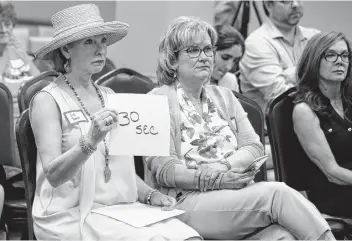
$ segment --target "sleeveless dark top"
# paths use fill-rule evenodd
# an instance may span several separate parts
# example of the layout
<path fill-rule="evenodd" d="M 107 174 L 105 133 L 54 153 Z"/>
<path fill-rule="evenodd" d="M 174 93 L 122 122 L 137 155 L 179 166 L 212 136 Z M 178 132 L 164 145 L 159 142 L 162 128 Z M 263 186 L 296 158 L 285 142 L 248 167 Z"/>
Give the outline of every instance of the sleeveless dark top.
<path fill-rule="evenodd" d="M 352 108 L 344 103 L 345 118 L 342 118 L 334 109 L 330 103 L 329 99 L 325 97 L 325 102 L 328 106 L 327 115 L 315 112 L 320 122 L 320 126 L 323 131 L 332 152 L 338 165 L 347 169 L 352 170 Z M 344 186 L 331 183 L 319 168 L 315 166 L 312 170 L 310 177 L 310 190 L 308 194 L 309 199 L 317 206 L 320 211 L 334 215 L 343 215 L 340 213 L 344 210 L 343 214 L 347 214 L 349 217 L 352 213 L 352 186 Z"/>

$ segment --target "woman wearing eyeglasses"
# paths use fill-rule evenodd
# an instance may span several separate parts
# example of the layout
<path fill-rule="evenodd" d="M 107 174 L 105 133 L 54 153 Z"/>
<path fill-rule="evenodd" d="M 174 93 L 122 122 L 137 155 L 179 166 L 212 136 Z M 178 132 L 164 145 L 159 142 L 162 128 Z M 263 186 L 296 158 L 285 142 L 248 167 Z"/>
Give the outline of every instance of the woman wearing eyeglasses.
<path fill-rule="evenodd" d="M 147 170 L 146 182 L 163 193 L 176 198 L 177 208 L 187 211 L 178 218 L 193 228 L 205 239 L 224 239 L 229 240 L 248 239 L 334 239 L 329 227 L 316 208 L 298 192 L 279 182 L 263 182 L 251 184 L 258 169 L 243 172 L 255 159 L 264 155 L 264 148 L 249 121 L 240 103 L 228 88 L 207 84 L 214 67 L 215 50 L 213 46 L 217 41 L 217 33 L 210 24 L 192 17 L 180 17 L 173 21 L 160 41 L 157 74 L 160 87 L 153 90 L 150 94 L 166 95 L 169 101 L 171 125 L 170 132 L 170 156 L 154 156 L 145 158 Z"/>
<path fill-rule="evenodd" d="M 328 33 L 321 33 L 315 36 L 308 42 L 297 68 L 298 90 L 294 96 L 296 105 L 293 112 L 293 118 L 294 128 L 300 142 L 308 156 L 314 164 L 310 171 L 310 190 L 308 194 L 309 198 L 317 207 L 320 211 L 328 214 L 352 218 L 352 150 L 351 146 L 352 140 L 352 96 L 351 73 L 351 48 L 349 42 L 342 33 L 332 32 Z"/>
<path fill-rule="evenodd" d="M 243 54 L 245 49 L 245 46 L 243 37 L 236 29 L 229 25 L 217 25 L 214 27 L 218 35 L 218 40 L 216 44 L 216 51 L 214 67 L 211 78 L 210 83 L 228 88 L 233 91 L 239 92 L 239 87 L 237 78 L 235 74 L 229 72 L 233 67 L 237 65 Z"/>

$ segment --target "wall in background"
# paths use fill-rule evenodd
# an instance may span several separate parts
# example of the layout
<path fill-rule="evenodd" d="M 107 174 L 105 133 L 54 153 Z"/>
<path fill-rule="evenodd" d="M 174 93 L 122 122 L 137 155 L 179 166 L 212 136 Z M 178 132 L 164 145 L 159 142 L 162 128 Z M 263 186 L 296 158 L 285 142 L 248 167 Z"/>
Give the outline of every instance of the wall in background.
<path fill-rule="evenodd" d="M 13 1 L 14 6 L 18 17 L 20 19 L 40 21 L 46 22 L 50 23 L 50 19 L 53 14 L 65 8 L 75 5 L 87 3 L 92 3 L 92 2 L 98 6 L 102 15 L 105 20 L 110 21 L 115 20 L 115 9 L 116 1 Z"/>
<path fill-rule="evenodd" d="M 158 52 L 158 46 L 160 38 L 167 27 L 174 18 L 181 15 L 192 15 L 197 16 L 204 20 L 211 22 L 213 21 L 213 1 L 90 1 L 98 5 L 105 21 L 110 21 L 115 19 L 127 22 L 130 26 L 130 30 L 128 36 L 119 43 L 109 48 L 108 57 L 111 58 L 117 67 L 128 67 L 148 75 L 155 75 L 156 64 Z M 301 22 L 302 26 L 313 27 L 325 31 L 330 31 L 334 30 L 344 32 L 350 40 L 352 38 L 352 30 L 349 26 L 352 21 L 352 14 L 350 14 L 352 7 L 352 1 L 304 1 L 305 14 Z M 31 19 L 49 22 L 52 14 L 68 6 L 90 2 L 88 1 L 14 1 L 14 3 L 19 19 Z M 250 32 L 259 26 L 253 8 L 251 8 L 251 20 L 249 26 Z M 256 3 L 263 17 L 265 16 L 262 9 L 262 1 L 257 1 Z"/>
<path fill-rule="evenodd" d="M 119 67 L 128 67 L 145 74 L 149 76 L 155 76 L 159 42 L 162 35 L 166 30 L 168 26 L 174 18 L 182 15 L 187 16 L 197 16 L 202 19 L 207 21 L 212 22 L 213 10 L 213 2 L 209 1 L 118 1 L 116 5 L 116 19 L 127 22 L 130 26 L 129 34 L 121 42 L 110 47 L 108 55 L 115 63 Z"/>

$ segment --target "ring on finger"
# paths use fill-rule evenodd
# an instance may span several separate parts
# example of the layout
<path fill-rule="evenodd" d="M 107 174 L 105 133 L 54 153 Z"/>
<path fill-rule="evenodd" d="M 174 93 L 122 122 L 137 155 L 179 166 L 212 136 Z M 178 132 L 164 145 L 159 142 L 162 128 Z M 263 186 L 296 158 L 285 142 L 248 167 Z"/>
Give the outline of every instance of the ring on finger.
<path fill-rule="evenodd" d="M 209 187 L 212 183 L 209 183 L 212 179 L 213 182 L 213 184 L 216 178 L 217 178 L 218 174 L 214 173 L 213 174 L 212 173 L 208 182 L 208 183 Z"/>
<path fill-rule="evenodd" d="M 106 117 L 108 118 L 103 119 L 105 120 L 105 126 L 110 126 L 111 125 L 113 121 L 112 118 Z"/>
<path fill-rule="evenodd" d="M 209 182 L 211 179 L 211 175 L 206 175 L 204 183 L 204 188 L 206 189 L 209 184 Z"/>

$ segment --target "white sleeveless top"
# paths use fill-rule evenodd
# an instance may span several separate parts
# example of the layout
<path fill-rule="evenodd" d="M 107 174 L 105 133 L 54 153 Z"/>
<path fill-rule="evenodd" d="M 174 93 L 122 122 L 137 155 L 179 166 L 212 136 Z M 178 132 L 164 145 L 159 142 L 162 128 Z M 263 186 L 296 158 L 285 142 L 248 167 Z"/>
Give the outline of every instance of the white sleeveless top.
<path fill-rule="evenodd" d="M 98 148 L 85 163 L 75 177 L 56 188 L 51 186 L 44 173 L 40 156 L 37 154 L 37 167 L 36 188 L 32 212 L 34 230 L 37 240 L 78 240 L 82 239 L 91 240 L 147 240 L 156 236 L 162 236 L 176 240 L 183 240 L 200 235 L 195 230 L 177 219 L 168 219 L 139 229 L 114 219 L 91 212 L 93 209 L 105 206 L 116 205 L 120 203 L 136 203 L 138 199 L 135 168 L 133 156 L 110 156 L 109 166 L 111 170 L 111 180 L 106 184 L 104 180 L 105 152 L 103 141 L 96 148 Z M 68 122 L 65 116 L 66 111 L 79 110 L 81 109 L 72 98 L 54 82 L 50 84 L 42 90 L 48 93 L 54 98 L 60 109 L 62 126 L 62 153 L 66 152 L 79 142 L 80 136 L 87 133 L 91 122 L 87 116 L 88 122 L 82 122 L 73 125 Z M 107 88 L 99 87 L 107 104 L 106 94 L 114 92 Z M 106 139 L 109 144 L 109 132 Z"/>
<path fill-rule="evenodd" d="M 77 215 L 83 211 L 89 212 L 92 208 L 102 206 L 130 202 L 136 202 L 138 198 L 134 163 L 133 156 L 110 156 L 109 166 L 111 170 L 111 180 L 106 184 L 104 180 L 104 174 L 105 160 L 104 155 L 105 149 L 102 141 L 98 146 L 98 150 L 92 154 L 73 179 L 64 183 L 56 188 L 52 187 L 45 176 L 39 154 L 37 157 L 37 171 L 35 195 L 32 212 L 36 237 L 40 236 L 40 230 L 44 231 L 43 238 L 49 239 L 48 232 L 56 236 L 55 231 L 59 227 L 55 224 L 64 223 L 66 219 L 70 223 L 85 218 Z M 64 112 L 75 110 L 81 110 L 74 100 L 54 82 L 46 87 L 42 90 L 50 94 L 55 100 L 61 112 L 62 130 L 62 153 L 66 152 L 73 146 L 78 143 L 80 137 L 88 132 L 91 121 L 86 115 L 88 122 L 83 122 L 73 125 L 69 123 L 65 116 Z M 107 103 L 106 94 L 113 91 L 103 87 L 99 87 L 101 91 L 105 93 L 104 97 L 105 103 Z M 69 225 L 65 231 L 65 233 L 69 233 Z M 107 136 L 107 143 L 109 143 L 109 133 Z M 76 234 L 72 236 L 80 238 Z M 87 210 L 82 210 L 85 206 Z"/>

